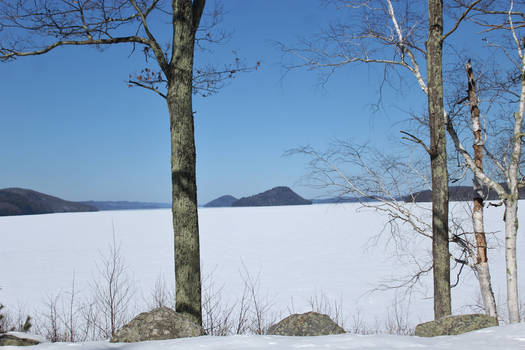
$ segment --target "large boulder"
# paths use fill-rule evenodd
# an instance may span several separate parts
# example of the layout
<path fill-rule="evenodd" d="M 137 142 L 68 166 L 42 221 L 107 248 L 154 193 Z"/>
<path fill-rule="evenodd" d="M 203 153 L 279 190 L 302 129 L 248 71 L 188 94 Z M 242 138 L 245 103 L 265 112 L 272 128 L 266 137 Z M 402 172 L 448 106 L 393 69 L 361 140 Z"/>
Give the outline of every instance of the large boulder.
<path fill-rule="evenodd" d="M 172 309 L 165 307 L 160 307 L 149 312 L 141 313 L 127 324 L 117 331 L 110 341 L 113 342 L 136 342 L 152 340 L 161 340 L 188 337 L 200 336 L 205 334 L 204 329 L 192 320 L 189 316 L 178 313 Z"/>
<path fill-rule="evenodd" d="M 494 317 L 482 314 L 470 314 L 466 315 L 456 315 L 448 316 L 432 321 L 417 325 L 415 332 L 415 336 L 430 337 L 446 335 L 456 335 L 488 327 L 498 326 L 498 320 Z"/>
<path fill-rule="evenodd" d="M 17 332 L 9 332 L 7 333 L 0 333 L 0 346 L 27 346 L 36 345 L 42 342 L 44 340 L 40 337 L 29 334 Z"/>
<path fill-rule="evenodd" d="M 301 314 L 293 314 L 287 317 L 276 324 L 272 325 L 268 330 L 267 334 L 271 335 L 294 336 L 315 336 L 337 334 L 345 333 L 344 329 L 336 323 L 327 315 L 314 312 L 309 312 Z"/>

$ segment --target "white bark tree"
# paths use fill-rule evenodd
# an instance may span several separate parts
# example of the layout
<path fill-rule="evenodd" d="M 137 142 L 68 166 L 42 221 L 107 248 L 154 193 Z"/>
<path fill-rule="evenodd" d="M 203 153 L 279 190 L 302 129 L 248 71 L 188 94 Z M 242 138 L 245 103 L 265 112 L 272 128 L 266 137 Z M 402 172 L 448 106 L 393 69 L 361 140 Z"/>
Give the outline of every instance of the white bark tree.
<path fill-rule="evenodd" d="M 474 174 L 477 180 L 497 193 L 505 207 L 505 249 L 507 292 L 507 305 L 510 323 L 516 323 L 520 321 L 517 276 L 516 243 L 518 224 L 517 212 L 518 208 L 519 188 L 525 186 L 523 179 L 520 173 L 520 164 L 522 156 L 522 144 L 525 133 L 523 123 L 525 108 L 525 54 L 524 41 L 525 15 L 523 2 L 516 8 L 513 0 L 509 0 L 506 9 L 502 8 L 502 1 L 490 4 L 493 6 L 474 8 L 476 14 L 472 20 L 491 31 L 504 31 L 510 34 L 511 41 L 514 45 L 513 51 L 501 44 L 490 44 L 501 48 L 512 64 L 518 80 L 518 91 L 507 92 L 517 97 L 516 105 L 517 109 L 513 114 L 513 126 L 508 145 L 510 151 L 505 159 L 498 159 L 484 147 L 486 153 L 502 174 L 507 186 L 503 186 L 476 165 L 475 160 L 462 143 L 453 125 L 453 121 L 445 114 L 448 131 L 458 152 L 462 155 L 466 165 Z M 492 18 L 497 16 L 501 17 L 499 21 Z"/>
<path fill-rule="evenodd" d="M 479 281 L 481 294 L 485 310 L 490 316 L 497 317 L 497 309 L 494 294 L 492 289 L 490 272 L 487 253 L 487 243 L 484 225 L 484 213 L 483 209 L 484 197 L 482 182 L 474 175 L 473 186 L 473 202 L 472 220 L 476 244 L 476 255 L 474 265 L 477 275 Z M 469 61 L 466 66 L 468 82 L 468 98 L 472 122 L 472 131 L 474 139 L 473 150 L 474 148 L 474 161 L 478 170 L 483 171 L 483 151 L 484 141 L 482 133 L 482 127 L 480 119 L 480 111 L 478 107 L 478 100 L 474 75 L 471 62 Z"/>

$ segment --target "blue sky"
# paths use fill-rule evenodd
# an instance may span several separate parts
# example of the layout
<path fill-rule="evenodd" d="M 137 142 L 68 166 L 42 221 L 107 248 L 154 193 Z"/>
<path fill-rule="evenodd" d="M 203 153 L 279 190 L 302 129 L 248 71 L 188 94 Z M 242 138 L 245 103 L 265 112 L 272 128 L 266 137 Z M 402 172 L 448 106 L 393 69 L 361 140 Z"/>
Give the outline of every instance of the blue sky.
<path fill-rule="evenodd" d="M 307 144 L 323 150 L 334 138 L 354 140 L 357 144 L 383 138 L 400 139 L 398 122 L 408 117 L 402 110 L 424 106 L 424 97 L 417 87 L 409 89 L 403 94 L 387 93 L 384 97 L 384 109 L 375 113 L 371 105 L 377 101 L 378 87 L 382 74 L 381 68 L 359 65 L 338 71 L 326 85 L 320 87 L 317 73 L 304 70 L 293 71 L 283 77 L 282 54 L 275 45 L 276 40 L 291 44 L 300 36 L 308 37 L 327 25 L 338 13 L 331 7 L 323 7 L 318 0 L 254 1 L 224 0 L 225 17 L 223 27 L 232 33 L 231 41 L 213 50 L 213 61 L 220 64 L 231 61 L 233 49 L 250 64 L 261 60 L 261 68 L 255 72 L 238 75 L 219 94 L 206 98 L 194 97 L 197 156 L 198 202 L 203 204 L 221 195 L 247 196 L 281 185 L 289 186 L 308 199 L 322 194 L 299 183 L 306 170 L 306 160 L 301 157 L 281 157 L 286 150 Z M 129 73 L 135 73 L 144 67 L 143 56 L 136 53 L 130 57 L 130 46 L 122 45 L 99 50 L 86 47 L 60 48 L 42 56 L 21 58 L 13 62 L 0 64 L 0 91 L 2 110 L 0 117 L 0 155 L 3 167 L 0 177 L 0 187 L 25 187 L 71 200 L 127 200 L 169 202 L 171 196 L 169 118 L 165 100 L 150 92 L 139 88 L 128 88 L 125 82 Z M 205 53 L 197 53 L 197 60 L 209 60 Z M 379 147 L 386 147 L 386 143 L 379 141 Z"/>

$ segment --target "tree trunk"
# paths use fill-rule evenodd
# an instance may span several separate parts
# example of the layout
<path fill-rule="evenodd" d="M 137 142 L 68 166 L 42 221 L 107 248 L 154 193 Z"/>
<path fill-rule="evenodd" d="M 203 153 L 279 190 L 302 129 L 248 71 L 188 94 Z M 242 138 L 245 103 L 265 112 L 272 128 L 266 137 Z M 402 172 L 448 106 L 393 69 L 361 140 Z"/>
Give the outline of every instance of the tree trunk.
<path fill-rule="evenodd" d="M 523 119 L 525 101 L 522 100 L 525 96 L 525 79 L 522 72 L 522 95 L 520 103 L 520 111 L 514 114 L 515 118 L 512 153 L 510 158 L 507 183 L 509 188 L 509 196 L 504 200 L 505 208 L 505 248 L 506 266 L 507 288 L 507 303 L 510 323 L 517 323 L 520 321 L 519 312 L 519 302 L 517 280 L 516 244 L 518 225 L 518 219 L 517 215 L 519 194 L 518 183 L 519 169 L 519 165 L 521 154 L 521 134 Z M 525 62 L 525 54 L 523 59 Z"/>
<path fill-rule="evenodd" d="M 201 296 L 200 255 L 198 222 L 196 176 L 196 156 L 194 136 L 194 125 L 192 105 L 192 83 L 195 31 L 200 19 L 195 19 L 194 6 L 191 0 L 173 0 L 173 52 L 170 67 L 167 100 L 170 115 L 172 184 L 172 204 L 174 236 L 176 291 L 176 311 L 190 315 L 197 323 L 202 325 Z"/>
<path fill-rule="evenodd" d="M 510 194 L 504 202 L 505 206 L 505 240 L 507 287 L 507 302 L 509 314 L 509 320 L 512 324 L 520 322 L 519 309 L 519 301 L 517 280 L 516 242 L 518 226 L 518 220 L 517 216 L 519 193 L 518 182 L 519 170 L 522 148 L 521 144 L 523 135 L 522 131 L 522 127 L 525 111 L 525 52 L 521 57 L 521 85 L 519 111 L 513 114 L 515 118 L 512 145 L 512 153 L 510 158 L 507 182 Z"/>
<path fill-rule="evenodd" d="M 505 205 L 505 246 L 507 286 L 507 302 L 509 314 L 509 319 L 511 323 L 516 323 L 520 321 L 519 312 L 519 302 L 517 278 L 516 243 L 518 224 L 517 212 L 518 208 L 519 191 L 518 186 L 519 166 L 522 148 L 521 144 L 523 135 L 522 130 L 522 126 L 525 115 L 525 53 L 520 52 L 521 60 L 520 74 L 521 84 L 519 110 L 514 115 L 515 119 L 513 137 L 513 148 L 509 166 L 507 183 L 509 188 L 510 196 L 504 201 Z"/>
<path fill-rule="evenodd" d="M 443 25 L 443 7 L 442 0 L 428 0 L 428 12 L 429 20 L 427 48 L 428 107 L 430 131 L 430 150 L 432 181 L 432 220 L 433 242 L 432 248 L 433 258 L 434 293 L 434 318 L 438 319 L 451 314 L 450 271 L 450 261 L 448 227 L 448 178 L 443 98 L 442 63 Z"/>
<path fill-rule="evenodd" d="M 510 323 L 518 323 L 520 319 L 519 314 L 519 303 L 518 296 L 517 275 L 516 250 L 516 237 L 518 225 L 517 214 L 518 202 L 514 199 L 506 200 L 505 207 L 505 250 L 506 266 L 507 288 L 507 303 Z"/>
<path fill-rule="evenodd" d="M 494 294 L 492 289 L 490 272 L 488 262 L 486 236 L 484 231 L 483 192 L 483 188 L 481 182 L 476 175 L 474 176 L 473 183 L 473 197 L 474 207 L 472 215 L 473 225 L 475 235 L 477 251 L 475 266 L 478 276 L 483 303 L 486 313 L 491 316 L 497 317 L 497 312 Z M 483 142 L 480 119 L 479 117 L 480 113 L 478 106 L 478 102 L 475 81 L 471 63 L 469 61 L 466 66 L 468 81 L 468 98 L 470 106 L 474 139 L 474 159 L 476 167 L 483 172 Z"/>

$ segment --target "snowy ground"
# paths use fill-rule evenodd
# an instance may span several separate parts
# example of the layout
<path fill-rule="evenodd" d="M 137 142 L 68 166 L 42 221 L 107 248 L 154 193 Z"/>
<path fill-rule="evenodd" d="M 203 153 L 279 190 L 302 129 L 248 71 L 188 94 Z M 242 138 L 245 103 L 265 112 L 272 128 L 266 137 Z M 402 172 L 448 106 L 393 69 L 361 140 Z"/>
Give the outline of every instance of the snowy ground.
<path fill-rule="evenodd" d="M 204 349 L 225 350 L 269 350 L 293 350 L 305 348 L 310 349 L 341 349 L 378 350 L 413 349 L 436 350 L 450 349 L 473 350 L 516 350 L 525 348 L 525 324 L 489 328 L 456 336 L 425 338 L 410 336 L 371 335 L 363 336 L 346 334 L 342 335 L 311 337 L 252 336 L 240 336 L 214 337 L 208 336 L 173 340 L 144 342 L 129 344 L 120 343 L 114 344 L 108 342 L 68 343 L 45 343 L 34 347 L 39 350 L 69 350 L 73 349 L 84 350 L 176 350 Z M 6 347 L 6 350 L 13 349 L 18 347 Z"/>
<path fill-rule="evenodd" d="M 382 281 L 404 275 L 413 268 L 393 257 L 394 243 L 386 233 L 375 243 L 370 239 L 381 231 L 385 219 L 373 211 L 357 210 L 358 204 L 244 208 L 199 208 L 203 274 L 210 277 L 216 289 L 221 289 L 224 301 L 232 303 L 240 297 L 243 289 L 243 274 L 259 280 L 259 295 L 268 301 L 276 317 L 310 310 L 309 299 L 324 298 L 342 304 L 347 330 L 360 319 L 371 327 L 382 328 L 388 317 L 394 313 L 393 304 L 397 294 L 393 291 L 372 292 Z M 89 293 L 91 281 L 97 276 L 97 262 L 112 240 L 113 227 L 117 240 L 122 244 L 122 254 L 137 289 L 136 298 L 137 310 L 142 312 L 158 277 L 163 276 L 169 286 L 173 285 L 173 240 L 170 209 L 56 214 L 0 218 L 0 301 L 9 308 L 31 313 L 42 308 L 47 297 L 69 291 L 74 274 L 78 296 Z M 402 312 L 412 326 L 432 319 L 432 283 L 429 275 L 410 299 L 402 302 Z M 470 271 L 466 271 L 463 280 L 453 291 L 453 313 L 469 312 L 468 306 L 477 303 L 478 293 L 477 282 Z M 505 301 L 504 258 L 502 248 L 489 251 L 495 293 L 500 304 Z M 223 339 L 205 337 L 202 341 L 190 340 L 171 343 L 191 347 L 197 341 L 205 347 L 242 348 L 245 337 L 235 337 Z M 308 348 L 310 339 L 290 340 L 286 338 L 258 337 L 253 344 L 254 348 L 269 347 L 270 342 L 278 342 L 278 348 L 292 348 L 294 343 Z M 383 337 L 375 337 L 373 343 L 395 342 L 401 348 L 425 345 L 442 348 L 431 340 Z M 340 336 L 330 340 L 331 347 L 366 348 L 369 337 Z M 498 231 L 495 235 L 503 241 L 502 208 L 487 209 L 487 231 Z M 525 331 L 517 325 L 500 332 L 492 329 L 486 339 L 504 338 L 513 343 L 525 345 L 525 335 L 519 340 L 512 340 L 513 334 Z M 423 258 L 430 251 L 430 242 L 415 239 L 412 243 Z M 525 266 L 521 246 L 518 238 L 518 266 Z M 525 222 L 525 213 L 522 209 L 519 219 Z M 519 280 L 521 288 L 525 287 L 520 271 Z M 460 341 L 455 339 L 448 341 L 450 346 Z M 465 211 L 456 205 L 456 212 Z M 458 339 L 472 339 L 467 336 Z M 398 294 L 397 301 L 403 300 Z"/>

